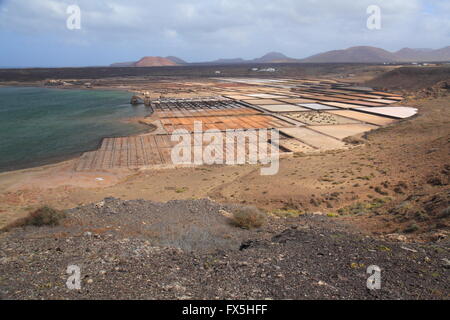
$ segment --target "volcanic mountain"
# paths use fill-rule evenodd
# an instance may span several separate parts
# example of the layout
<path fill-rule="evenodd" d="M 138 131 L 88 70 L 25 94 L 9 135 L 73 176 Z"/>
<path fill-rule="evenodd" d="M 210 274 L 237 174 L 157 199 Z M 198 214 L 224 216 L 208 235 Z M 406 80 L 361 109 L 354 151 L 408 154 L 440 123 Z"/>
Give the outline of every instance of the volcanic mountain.
<path fill-rule="evenodd" d="M 376 63 L 393 62 L 397 60 L 396 56 L 392 53 L 383 49 L 367 46 L 360 46 L 356 47 L 352 47 L 344 50 L 335 50 L 311 56 L 311 57 L 301 60 L 301 62 L 322 63 Z"/>
<path fill-rule="evenodd" d="M 421 61 L 435 62 L 444 61 L 450 61 L 450 46 L 435 50 L 426 48 L 424 49 L 418 49 L 404 48 L 396 52 L 395 55 L 402 61 L 416 62 Z"/>
<path fill-rule="evenodd" d="M 171 60 L 166 58 L 160 57 L 153 57 L 147 56 L 149 57 L 144 57 L 135 63 L 135 67 L 145 67 L 164 66 L 174 66 L 178 65 L 178 64 Z"/>
<path fill-rule="evenodd" d="M 175 56 L 168 56 L 165 58 L 179 65 L 183 65 L 188 64 L 187 62 L 182 59 Z"/>
<path fill-rule="evenodd" d="M 380 48 L 368 46 L 357 46 L 342 50 L 335 50 L 322 53 L 300 60 L 291 58 L 279 52 L 271 52 L 259 58 L 246 60 L 241 58 L 227 59 L 221 59 L 205 62 L 189 63 L 175 56 L 161 57 L 145 57 L 136 62 L 125 62 L 112 64 L 111 67 L 144 67 L 167 66 L 176 66 L 193 64 L 194 65 L 218 65 L 241 64 L 291 63 L 392 63 L 415 62 L 443 62 L 450 61 L 450 46 L 440 49 L 418 49 L 404 48 L 396 52 L 391 52 Z"/>
<path fill-rule="evenodd" d="M 158 57 L 148 56 L 140 59 L 139 61 L 135 62 L 130 62 L 116 63 L 109 65 L 112 67 L 147 67 L 168 66 L 175 66 L 187 64 L 186 62 L 179 58 L 173 56 L 165 57 Z"/>
<path fill-rule="evenodd" d="M 271 52 L 259 58 L 248 60 L 242 59 L 242 58 L 220 59 L 212 61 L 206 62 L 197 63 L 197 64 L 210 65 L 214 65 L 237 64 L 250 64 L 273 63 L 282 63 L 299 62 L 299 60 L 293 59 L 288 57 L 281 53 L 277 52 Z"/>
<path fill-rule="evenodd" d="M 450 61 L 450 46 L 438 50 L 428 49 L 417 49 L 405 48 L 396 52 L 392 52 L 379 48 L 367 46 L 357 46 L 342 50 L 335 50 L 322 53 L 301 60 L 301 62 L 316 63 L 380 63 L 403 62 L 429 62 Z"/>
<path fill-rule="evenodd" d="M 278 63 L 295 62 L 299 62 L 295 59 L 290 58 L 283 54 L 278 52 L 271 52 L 259 58 L 255 59 L 250 62 L 259 63 Z"/>

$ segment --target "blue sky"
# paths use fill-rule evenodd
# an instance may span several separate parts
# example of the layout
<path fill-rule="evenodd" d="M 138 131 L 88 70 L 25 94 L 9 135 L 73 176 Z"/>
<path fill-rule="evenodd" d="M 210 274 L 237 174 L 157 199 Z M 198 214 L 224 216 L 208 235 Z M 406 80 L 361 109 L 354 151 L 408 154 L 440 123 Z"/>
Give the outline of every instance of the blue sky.
<path fill-rule="evenodd" d="M 0 66 L 19 67 L 87 66 L 106 65 L 115 62 L 137 60 L 143 56 L 162 56 L 175 55 L 190 62 L 206 61 L 221 58 L 255 58 L 271 51 L 278 51 L 295 58 L 303 58 L 320 52 L 360 45 L 376 46 L 393 51 L 404 47 L 421 48 L 440 48 L 450 45 L 450 0 L 237 0 L 175 0 L 165 1 L 143 0 L 0 0 Z M 369 5 L 377 5 L 381 8 L 382 28 L 378 30 L 370 30 L 366 28 L 367 15 L 366 10 Z M 81 10 L 81 30 L 70 30 L 66 28 L 67 6 L 77 4 Z"/>

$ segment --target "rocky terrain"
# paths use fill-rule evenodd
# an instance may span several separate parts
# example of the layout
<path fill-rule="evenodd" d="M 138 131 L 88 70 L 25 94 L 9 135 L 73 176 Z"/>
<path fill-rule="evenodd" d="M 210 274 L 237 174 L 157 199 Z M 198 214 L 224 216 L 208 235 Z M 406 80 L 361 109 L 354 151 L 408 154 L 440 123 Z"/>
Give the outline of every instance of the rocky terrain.
<path fill-rule="evenodd" d="M 364 235 L 347 225 L 338 223 L 318 214 L 296 216 L 272 217 L 262 229 L 249 231 L 231 226 L 223 213 L 230 208 L 207 200 L 172 201 L 164 204 L 140 200 L 130 201 L 108 198 L 101 202 L 69 210 L 61 226 L 17 228 L 2 234 L 0 244 L 0 266 L 1 270 L 0 295 L 1 299 L 448 299 L 450 291 L 448 249 L 448 241 L 429 244 L 404 243 L 378 240 Z M 81 269 L 81 290 L 69 290 L 66 286 L 68 265 L 78 265 Z M 370 264 L 381 267 L 381 290 L 368 290 L 366 284 L 369 275 L 365 272 Z"/>
<path fill-rule="evenodd" d="M 322 65 L 297 68 L 293 65 L 281 68 L 280 73 L 343 75 L 355 72 L 354 80 L 377 88 L 403 93 L 407 99 L 402 103 L 419 109 L 415 117 L 352 139 L 355 148 L 311 155 L 297 154 L 280 162 L 280 171 L 275 178 L 260 175 L 259 166 L 210 166 L 169 170 L 144 170 L 129 172 L 97 172 L 77 178 L 67 172 L 71 162 L 0 174 L 0 228 L 44 205 L 69 211 L 59 226 L 12 228 L 0 234 L 0 297 L 4 299 L 56 299 L 121 298 L 152 299 L 315 299 L 449 299 L 449 245 L 450 101 L 448 97 L 449 68 Z M 179 87 L 173 88 L 167 83 L 157 85 L 148 79 L 130 76 L 134 74 L 190 72 L 187 67 L 169 69 L 123 68 L 104 68 L 96 85 L 137 88 L 178 94 Z M 238 205 L 259 207 L 268 217 L 263 227 L 247 230 L 232 225 L 229 212 Z M 16 70 L 0 72 L 0 77 L 19 79 L 31 74 L 37 80 L 50 74 L 56 77 L 62 73 L 93 72 L 93 70 L 26 70 L 20 76 Z M 70 263 L 81 267 L 83 288 L 79 291 L 68 290 L 65 283 L 68 277 L 67 268 Z M 371 291 L 366 288 L 367 268 L 377 264 L 382 270 L 382 290 Z M 228 73 L 245 74 L 244 68 L 229 66 Z M 121 78 L 106 78 L 115 73 L 131 75 Z M 310 121 L 338 121 L 338 119 L 309 118 Z M 213 69 L 196 68 L 205 75 Z M 201 93 L 201 86 L 189 89 Z"/>
<path fill-rule="evenodd" d="M 92 83 L 93 87 L 99 87 L 120 88 L 124 85 L 128 85 L 136 90 L 143 85 L 148 85 L 161 80 L 179 81 L 183 79 L 192 79 L 216 77 L 217 65 L 188 64 L 179 66 L 143 67 L 137 68 L 130 65 L 117 68 L 107 67 L 77 68 L 50 68 L 28 69 L 0 69 L 0 80 L 3 85 L 41 85 L 50 79 L 67 81 L 83 79 L 83 83 L 88 81 Z M 381 65 L 316 64 L 312 63 L 278 63 L 274 65 L 276 72 L 270 73 L 269 77 L 325 77 L 352 78 L 356 75 L 367 74 L 367 78 L 371 78 L 375 75 L 397 68 L 397 66 Z M 267 63 L 259 63 L 244 64 L 235 62 L 235 63 L 221 65 L 219 69 L 223 77 L 259 77 L 268 75 L 252 70 L 252 68 L 267 68 Z"/>
<path fill-rule="evenodd" d="M 405 95 L 414 96 L 419 92 L 432 90 L 437 87 L 441 87 L 441 89 L 445 89 L 446 87 L 445 83 L 450 81 L 450 66 L 445 67 L 422 67 L 418 68 L 412 67 L 403 67 L 392 70 L 366 82 L 367 85 L 384 89 L 402 91 Z M 445 95 L 449 93 L 448 86 L 445 93 L 439 96 Z M 422 98 L 430 97 L 430 95 L 426 96 L 422 96 Z"/>

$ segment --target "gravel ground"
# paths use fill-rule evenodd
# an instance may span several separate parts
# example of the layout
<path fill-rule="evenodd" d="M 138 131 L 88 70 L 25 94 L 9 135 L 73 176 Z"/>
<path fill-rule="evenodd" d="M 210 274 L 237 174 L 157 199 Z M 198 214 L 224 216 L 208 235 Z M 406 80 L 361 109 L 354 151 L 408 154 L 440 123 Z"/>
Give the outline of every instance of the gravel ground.
<path fill-rule="evenodd" d="M 349 227 L 335 223 L 332 218 L 318 215 L 306 215 L 288 219 L 275 219 L 259 230 L 247 231 L 231 226 L 227 217 L 221 213 L 229 208 L 207 200 L 192 200 L 157 203 L 142 200 L 126 201 L 109 198 L 99 203 L 72 209 L 61 227 L 25 227 L 2 234 L 0 240 L 0 298 L 5 299 L 449 299 L 449 242 L 423 244 L 381 241 L 352 231 Z M 381 290 L 368 290 L 366 286 L 367 275 L 366 270 L 369 265 L 378 265 L 381 269 Z M 69 290 L 66 286 L 68 265 L 78 265 L 81 269 L 81 290 Z"/>

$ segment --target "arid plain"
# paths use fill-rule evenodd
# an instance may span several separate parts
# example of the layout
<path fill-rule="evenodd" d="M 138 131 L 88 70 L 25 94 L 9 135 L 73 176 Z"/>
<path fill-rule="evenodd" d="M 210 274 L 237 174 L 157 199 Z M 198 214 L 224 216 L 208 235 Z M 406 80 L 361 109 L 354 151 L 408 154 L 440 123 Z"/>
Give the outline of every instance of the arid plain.
<path fill-rule="evenodd" d="M 162 202 L 185 199 L 187 208 L 176 202 L 170 215 L 175 224 L 185 222 L 222 239 L 233 239 L 238 245 L 217 245 L 222 250 L 231 250 L 230 256 L 238 255 L 233 250 L 255 246 L 253 241 L 273 241 L 278 233 L 294 243 L 305 240 L 297 231 L 308 225 L 311 240 L 319 247 L 327 246 L 336 239 L 330 236 L 339 231 L 380 242 L 375 249 L 381 255 L 388 254 L 391 266 L 400 261 L 413 261 L 425 276 L 416 289 L 397 290 L 393 284 L 379 297 L 448 298 L 448 262 L 450 143 L 450 72 L 448 67 L 414 67 L 363 65 L 296 66 L 282 65 L 276 74 L 254 77 L 248 76 L 248 71 L 230 67 L 219 77 L 207 74 L 212 70 L 204 67 L 197 76 L 171 75 L 107 77 L 99 79 L 83 78 L 82 83 L 89 83 L 94 87 L 126 90 L 149 97 L 155 112 L 147 118 L 130 120 L 149 124 L 149 134 L 169 134 L 177 124 L 191 132 L 191 124 L 183 110 L 164 109 L 162 105 L 173 99 L 202 99 L 219 96 L 226 101 L 235 100 L 243 102 L 244 114 L 205 114 L 198 117 L 245 117 L 243 122 L 231 124 L 247 128 L 276 127 L 286 136 L 279 142 L 286 154 L 281 157 L 279 172 L 273 176 L 260 175 L 261 165 L 246 164 L 233 166 L 219 165 L 187 167 L 172 166 L 164 161 L 161 151 L 158 166 L 143 155 L 112 156 L 112 152 L 100 154 L 102 148 L 60 163 L 0 174 L 0 225 L 5 226 L 44 205 L 60 209 L 72 209 L 73 215 L 60 227 L 4 232 L 1 237 L 11 253 L 2 265 L 13 275 L 14 246 L 10 242 L 18 238 L 22 244 L 33 238 L 61 240 L 98 234 L 99 240 L 111 231 L 118 240 L 165 238 L 146 233 L 140 227 L 141 220 L 133 222 L 124 217 L 128 200 Z M 357 272 L 360 261 L 351 254 L 352 248 L 358 252 L 366 244 L 349 241 L 343 244 L 349 270 L 335 269 L 333 277 L 324 280 L 308 273 L 302 281 L 311 280 L 309 294 L 304 296 L 281 290 L 283 281 L 289 282 L 290 276 L 283 275 L 286 265 L 279 271 L 255 271 L 263 284 L 254 292 L 243 277 L 236 286 L 243 290 L 236 298 L 331 298 L 335 297 L 370 298 L 374 296 L 359 290 L 354 281 L 339 279 L 338 273 Z M 245 230 L 229 226 L 222 230 L 229 206 L 256 206 L 268 216 L 265 224 L 258 230 Z M 219 293 L 192 291 L 180 280 L 171 288 L 149 288 L 155 298 L 233 298 L 234 287 L 224 287 Z M 2 293 L 8 297 L 53 297 L 43 288 L 32 290 L 1 281 L 6 289 Z M 416 108 L 418 113 L 403 117 L 381 116 L 363 109 L 382 108 L 390 106 Z M 87 218 L 86 214 L 108 205 L 119 213 L 116 218 Z M 256 261 L 257 252 L 264 260 L 270 249 L 261 244 L 247 263 L 257 269 L 266 263 Z M 195 210 L 208 211 L 221 217 L 207 226 L 199 220 Z M 87 297 L 107 297 L 106 286 L 99 285 L 97 292 L 85 293 Z M 208 267 L 203 263 L 209 259 L 203 255 L 199 258 L 204 270 L 217 267 L 212 259 Z M 76 297 L 60 288 L 53 291 L 56 297 Z M 261 274 L 271 275 L 277 284 L 271 287 Z M 221 131 L 230 121 L 211 121 Z M 46 85 L 45 79 L 36 79 L 26 85 Z M 176 241 L 166 239 L 172 248 L 184 248 Z M 152 224 L 152 216 L 140 217 L 143 224 Z M 360 92 L 345 91 L 345 86 L 357 87 Z M 182 227 L 170 231 L 179 235 L 186 231 Z M 124 297 L 148 297 L 129 292 Z M 348 95 L 363 102 L 355 106 Z M 315 256 L 309 260 L 311 265 L 319 263 Z M 431 286 L 421 297 L 419 289 Z M 411 252 L 401 247 L 415 251 L 414 257 L 404 256 Z M 325 277 L 326 271 L 319 268 L 318 275 Z M 5 78 L 3 84 L 18 84 Z M 282 86 L 266 85 L 274 80 Z M 323 90 L 332 91 L 332 100 Z M 342 84 L 344 90 L 336 89 L 336 84 Z M 286 255 L 293 250 L 296 246 L 286 249 Z M 374 88 L 373 93 L 367 92 L 366 87 Z M 182 217 L 172 218 L 173 211 Z M 50 282 L 57 286 L 57 277 Z M 183 122 L 174 121 L 182 115 Z M 189 210 L 191 201 L 196 209 Z M 310 141 L 310 130 L 315 136 Z M 41 285 L 47 280 L 37 280 Z"/>

